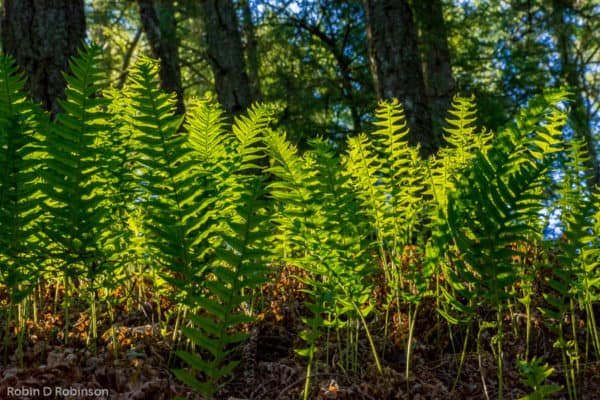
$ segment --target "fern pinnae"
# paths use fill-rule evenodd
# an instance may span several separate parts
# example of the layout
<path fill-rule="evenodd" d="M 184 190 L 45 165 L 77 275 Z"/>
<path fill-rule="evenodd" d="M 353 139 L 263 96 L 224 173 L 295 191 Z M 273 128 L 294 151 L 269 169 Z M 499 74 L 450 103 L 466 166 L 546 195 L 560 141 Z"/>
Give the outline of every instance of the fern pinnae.
<path fill-rule="evenodd" d="M 108 183 L 110 179 L 108 160 L 111 156 L 107 140 L 112 127 L 106 109 L 109 101 L 101 95 L 107 83 L 105 74 L 101 67 L 100 48 L 91 44 L 70 61 L 70 74 L 64 74 L 67 85 L 65 92 L 66 99 L 58 102 L 62 111 L 56 116 L 56 120 L 47 126 L 44 148 L 48 156 L 44 161 L 45 168 L 42 173 L 47 200 L 43 204 L 50 222 L 44 225 L 44 235 L 53 243 L 45 248 L 53 258 L 61 262 L 65 272 L 64 276 L 65 290 L 69 291 L 70 280 L 81 275 L 90 292 L 91 324 L 90 338 L 94 347 L 97 336 L 96 310 L 98 291 L 101 286 L 110 282 L 115 266 L 111 261 L 111 246 L 107 245 L 111 224 Z M 68 314 L 68 304 L 65 302 L 65 313 Z"/>
<path fill-rule="evenodd" d="M 135 128 L 134 138 L 138 148 L 137 167 L 140 171 L 138 179 L 147 183 L 148 196 L 146 201 L 148 230 L 152 238 L 153 246 L 160 254 L 165 267 L 163 278 L 179 289 L 179 295 L 185 303 L 185 297 L 200 289 L 194 277 L 200 274 L 203 269 L 194 268 L 203 249 L 193 244 L 196 238 L 198 207 L 204 203 L 192 201 L 200 195 L 195 181 L 199 175 L 190 158 L 190 149 L 186 146 L 187 136 L 178 133 L 183 117 L 175 114 L 175 98 L 159 90 L 158 70 L 154 61 L 147 59 L 141 59 L 130 76 L 129 95 L 132 108 L 132 118 Z"/>
<path fill-rule="evenodd" d="M 459 195 L 448 202 L 448 225 L 460 256 L 456 258 L 463 266 L 454 277 L 465 281 L 470 291 L 464 294 L 495 308 L 497 316 L 495 324 L 497 331 L 499 396 L 502 397 L 502 314 L 507 296 L 507 290 L 514 285 L 518 276 L 517 266 L 511 261 L 520 253 L 513 247 L 516 242 L 528 243 L 527 233 L 536 230 L 531 221 L 537 221 L 543 203 L 539 190 L 554 155 L 558 150 L 559 139 L 565 115 L 544 97 L 533 100 L 529 109 L 523 111 L 516 124 L 501 133 L 498 140 L 486 154 L 478 150 L 468 171 L 467 179 L 459 187 Z M 565 97 L 559 93 L 549 97 L 557 101 Z"/>
<path fill-rule="evenodd" d="M 6 321 L 10 321 L 14 308 L 16 316 L 15 331 L 17 338 L 16 361 L 23 367 L 24 344 L 27 327 L 26 323 L 28 304 L 32 305 L 34 323 L 37 318 L 36 298 L 30 295 L 34 290 L 43 271 L 40 251 L 39 222 L 42 212 L 39 204 L 44 200 L 39 188 L 38 176 L 41 166 L 36 159 L 40 154 L 39 126 L 43 119 L 40 110 L 25 97 L 25 80 L 22 74 L 18 72 L 13 59 L 5 56 L 0 56 L 0 232 L 0 289 L 8 293 L 8 302 L 0 308 L 8 314 Z M 4 324 L 4 355 L 3 363 L 7 363 L 9 332 L 9 323 Z"/>
<path fill-rule="evenodd" d="M 595 214 L 598 210 L 597 194 L 587 188 L 585 164 L 587 158 L 585 141 L 572 138 L 566 145 L 566 161 L 564 165 L 564 175 L 559 190 L 558 206 L 561 211 L 560 219 L 562 223 L 563 234 L 558 243 L 560 253 L 557 258 L 561 268 L 555 268 L 549 283 L 556 293 L 546 293 L 546 299 L 550 307 L 545 310 L 555 317 L 566 313 L 570 315 L 572 340 L 560 345 L 572 345 L 572 349 L 568 349 L 569 354 L 573 354 L 575 372 L 579 373 L 579 357 L 580 351 L 577 340 L 577 305 L 582 310 L 587 319 L 589 328 L 586 330 L 586 348 L 583 355 L 587 359 L 589 355 L 587 344 L 590 339 L 595 353 L 598 358 L 600 341 L 593 311 L 593 302 L 599 299 L 598 292 L 600 288 L 600 260 L 594 256 L 599 242 L 592 236 L 599 231 L 594 225 Z M 577 383 L 573 381 L 573 389 Z"/>
<path fill-rule="evenodd" d="M 242 332 L 235 332 L 240 326 L 253 321 L 248 309 L 252 290 L 265 282 L 266 271 L 265 264 L 268 253 L 263 242 L 268 234 L 264 195 L 264 180 L 261 176 L 249 175 L 244 172 L 255 167 L 253 162 L 261 149 L 259 145 L 268 124 L 268 113 L 265 107 L 256 106 L 249 111 L 249 116 L 236 118 L 233 135 L 228 134 L 225 142 L 234 141 L 235 153 L 229 170 L 223 171 L 221 184 L 224 192 L 221 211 L 225 229 L 219 231 L 220 241 L 204 285 L 205 291 L 192 299 L 201 312 L 190 317 L 195 327 L 182 329 L 187 338 L 211 355 L 206 357 L 182 351 L 177 352 L 178 356 L 194 369 L 203 373 L 204 381 L 198 380 L 193 374 L 181 369 L 173 371 L 179 378 L 211 399 L 239 363 L 230 358 L 239 343 L 248 336 Z M 212 129 L 203 130 L 204 135 L 211 135 Z"/>
<path fill-rule="evenodd" d="M 275 220 L 287 244 L 293 243 L 293 251 L 286 257 L 287 261 L 305 270 L 309 275 L 303 280 L 308 286 L 307 292 L 311 297 L 308 307 L 313 315 L 303 320 L 308 327 L 300 336 L 309 346 L 296 352 L 308 358 L 304 397 L 309 396 L 311 367 L 324 329 L 334 328 L 338 330 L 349 323 L 341 320 L 341 316 L 360 320 L 369 341 L 377 368 L 381 371 L 381 367 L 375 346 L 364 318 L 372 308 L 367 304 L 371 288 L 367 282 L 370 271 L 361 264 L 362 236 L 352 222 L 351 210 L 345 208 L 349 206 L 356 210 L 359 203 L 349 191 L 348 176 L 334 172 L 336 161 L 331 150 L 323 141 L 315 140 L 311 142 L 313 150 L 301 157 L 282 135 L 273 134 L 267 137 L 267 146 L 274 163 L 269 169 L 278 180 L 270 183 L 269 188 L 274 199 L 283 204 L 281 215 Z M 351 251 L 356 251 L 356 258 L 347 257 Z"/>

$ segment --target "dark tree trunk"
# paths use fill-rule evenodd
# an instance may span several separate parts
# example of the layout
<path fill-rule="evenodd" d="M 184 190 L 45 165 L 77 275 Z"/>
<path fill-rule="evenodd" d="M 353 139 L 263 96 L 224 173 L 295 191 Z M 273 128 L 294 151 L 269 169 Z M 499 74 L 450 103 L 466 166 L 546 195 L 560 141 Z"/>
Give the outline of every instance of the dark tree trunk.
<path fill-rule="evenodd" d="M 411 132 L 409 140 L 413 145 L 419 143 L 422 147 L 422 154 L 426 156 L 434 152 L 438 146 L 438 139 L 433 135 L 431 117 L 426 94 L 418 47 L 417 35 L 413 20 L 412 12 L 406 0 L 363 0 L 366 14 L 366 22 L 370 61 L 373 78 L 378 98 L 383 99 L 397 98 L 403 103 Z"/>
<path fill-rule="evenodd" d="M 443 8 L 441 0 L 429 0 L 427 1 L 414 1 L 413 6 L 416 21 L 419 32 L 420 42 L 422 51 L 423 69 L 424 80 L 430 108 L 434 131 L 435 133 L 440 132 L 440 128 L 444 126 L 446 115 L 456 88 L 454 79 L 452 74 L 450 53 L 448 45 L 447 34 L 443 13 Z"/>
<path fill-rule="evenodd" d="M 177 35 L 177 26 L 174 13 L 173 2 L 169 0 L 137 0 L 139 6 L 141 22 L 152 52 L 153 57 L 160 61 L 160 76 L 162 84 L 162 89 L 170 93 L 175 92 L 177 97 L 177 109 L 180 114 L 185 110 L 179 56 L 179 41 Z"/>
<path fill-rule="evenodd" d="M 241 0 L 240 4 L 242 8 L 243 22 L 243 27 L 245 46 L 245 51 L 247 67 L 247 72 L 252 100 L 256 101 L 260 99 L 260 80 L 259 76 L 260 64 L 258 56 L 258 45 L 254 23 L 252 17 L 252 12 L 249 4 L 249 0 Z"/>
<path fill-rule="evenodd" d="M 215 82 L 215 87 L 219 101 L 229 115 L 237 115 L 248 107 L 252 102 L 249 82 L 245 66 L 242 43 L 235 8 L 232 0 L 201 0 L 202 11 L 205 27 L 205 33 L 208 57 L 213 71 Z"/>
<path fill-rule="evenodd" d="M 68 70 L 68 61 L 82 47 L 86 32 L 84 8 L 83 0 L 5 0 L 2 26 L 3 52 L 15 58 L 18 64 L 28 76 L 28 85 L 33 99 L 42 103 L 45 108 L 55 114 L 59 111 L 58 99 L 63 96 L 66 84 L 61 72 Z"/>
<path fill-rule="evenodd" d="M 572 40 L 575 32 L 573 22 L 568 21 L 568 14 L 573 12 L 573 2 L 564 0 L 553 0 L 552 3 L 553 8 L 552 15 L 554 31 L 557 44 L 557 48 L 560 58 L 562 84 L 568 86 L 572 94 L 571 110 L 570 119 L 575 135 L 586 140 L 589 158 L 587 165 L 590 172 L 589 176 L 591 181 L 596 185 L 600 184 L 600 167 L 594 139 L 590 124 L 589 110 L 584 102 L 582 86 L 578 63 L 574 53 L 575 45 Z"/>

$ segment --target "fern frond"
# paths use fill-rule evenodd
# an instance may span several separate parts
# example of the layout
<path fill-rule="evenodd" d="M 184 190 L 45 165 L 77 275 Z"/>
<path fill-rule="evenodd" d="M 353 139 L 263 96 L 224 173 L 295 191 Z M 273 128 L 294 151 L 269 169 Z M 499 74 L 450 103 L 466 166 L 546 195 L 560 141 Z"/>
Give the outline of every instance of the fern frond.
<path fill-rule="evenodd" d="M 202 373 L 205 378 L 201 381 L 185 370 L 175 370 L 176 376 L 211 399 L 238 363 L 230 357 L 240 342 L 246 339 L 247 334 L 240 332 L 241 324 L 251 323 L 253 319 L 250 313 L 251 292 L 264 283 L 267 272 L 266 264 L 269 254 L 267 250 L 267 239 L 270 235 L 264 195 L 264 179 L 259 176 L 245 174 L 248 169 L 256 167 L 254 155 L 261 151 L 262 136 L 267 126 L 263 124 L 265 112 L 259 105 L 249 111 L 249 116 L 238 118 L 233 128 L 234 134 L 223 140 L 230 141 L 234 135 L 236 153 L 232 155 L 237 162 L 231 163 L 236 167 L 222 172 L 220 185 L 222 192 L 219 219 L 225 227 L 219 233 L 220 244 L 216 249 L 215 258 L 206 276 L 203 293 L 191 299 L 201 312 L 190 317 L 195 327 L 183 329 L 183 334 L 205 352 L 205 356 L 182 351 L 177 352 L 178 356 L 194 370 Z M 214 129 L 205 129 L 208 133 Z"/>
<path fill-rule="evenodd" d="M 482 130 L 478 132 L 476 115 L 477 111 L 473 96 L 469 97 L 462 97 L 457 95 L 453 99 L 446 121 L 448 125 L 444 129 L 447 134 L 444 139 L 448 146 L 442 147 L 436 156 L 429 161 L 428 166 L 431 183 L 431 194 L 437 202 L 439 210 L 445 211 L 447 204 L 447 199 L 450 192 L 455 189 L 455 183 L 462 180 L 462 173 L 479 151 L 485 155 L 490 147 L 493 134 Z"/>
<path fill-rule="evenodd" d="M 16 302 L 26 294 L 27 290 L 35 280 L 37 271 L 30 268 L 38 252 L 37 230 L 41 211 L 39 204 L 42 198 L 37 180 L 40 167 L 35 155 L 40 151 L 39 138 L 36 132 L 40 110 L 27 100 L 24 91 L 25 79 L 16 69 L 14 61 L 9 57 L 0 57 L 0 232 L 0 283 L 7 285 L 10 291 L 11 299 Z"/>
<path fill-rule="evenodd" d="M 511 260 L 520 255 L 515 243 L 528 243 L 537 231 L 540 211 L 543 205 L 542 186 L 545 181 L 545 175 L 556 151 L 554 147 L 560 138 L 565 119 L 564 113 L 551 104 L 543 101 L 545 107 L 543 113 L 538 110 L 539 100 L 534 100 L 528 111 L 524 111 L 515 125 L 498 136 L 502 138 L 509 138 L 508 145 L 512 151 L 506 151 L 506 141 L 496 142 L 486 154 L 478 150 L 470 163 L 467 176 L 454 195 L 449 198 L 446 215 L 449 228 L 460 255 L 457 260 L 462 265 L 458 273 L 463 275 L 465 287 L 471 287 L 471 294 L 491 305 L 501 305 L 507 294 L 506 290 L 513 285 L 518 275 Z"/>
<path fill-rule="evenodd" d="M 92 45 L 79 53 L 70 63 L 71 74 L 65 76 L 67 83 L 66 100 L 60 102 L 61 110 L 45 139 L 45 148 L 48 154 L 47 169 L 43 172 L 44 186 L 48 199 L 46 206 L 50 219 L 44 233 L 57 245 L 55 256 L 67 265 L 66 274 L 74 274 L 83 271 L 84 275 L 93 280 L 103 272 L 101 267 L 106 262 L 107 256 L 104 246 L 104 238 L 110 227 L 109 202 L 107 190 L 109 150 L 107 144 L 108 135 L 112 128 L 106 110 L 108 100 L 100 95 L 106 84 L 106 76 L 101 67 L 102 59 L 99 47 Z"/>
<path fill-rule="evenodd" d="M 133 137 L 137 153 L 135 172 L 139 187 L 143 194 L 146 217 L 145 221 L 150 245 L 156 252 L 163 266 L 163 277 L 176 288 L 178 297 L 183 301 L 188 296 L 200 290 L 202 278 L 207 266 L 202 265 L 202 259 L 208 250 L 203 240 L 212 235 L 212 230 L 203 231 L 206 221 L 212 218 L 215 211 L 210 209 L 210 205 L 214 200 L 210 197 L 204 196 L 206 189 L 197 184 L 202 178 L 203 172 L 196 168 L 186 136 L 178 133 L 183 117 L 176 114 L 175 100 L 173 95 L 166 94 L 160 88 L 157 66 L 153 60 L 141 59 L 134 68 L 130 76 L 129 92 L 127 94 L 130 104 L 130 115 L 134 129 Z"/>
<path fill-rule="evenodd" d="M 380 161 L 374 152 L 373 146 L 371 142 L 364 133 L 355 137 L 348 138 L 348 154 L 346 160 L 346 170 L 348 175 L 352 177 L 353 185 L 364 208 L 368 214 L 375 232 L 378 243 L 383 244 L 385 241 L 385 219 L 386 197 L 385 188 L 379 184 L 379 178 L 378 173 L 381 166 Z"/>
<path fill-rule="evenodd" d="M 274 162 L 269 171 L 278 178 L 268 186 L 274 199 L 282 204 L 281 212 L 276 215 L 274 220 L 280 233 L 277 238 L 292 250 L 285 254 L 285 260 L 304 269 L 309 276 L 300 279 L 308 285 L 306 292 L 311 296 L 307 306 L 313 314 L 304 320 L 307 329 L 300 336 L 307 342 L 308 348 L 298 350 L 298 354 L 309 357 L 308 368 L 309 373 L 319 338 L 323 335 L 323 326 L 339 329 L 346 325 L 345 317 L 361 320 L 371 344 L 372 340 L 364 319 L 372 309 L 369 299 L 372 288 L 368 279 L 371 272 L 363 262 L 362 239 L 354 223 L 356 216 L 350 215 L 352 209 L 357 209 L 360 200 L 353 197 L 347 178 L 336 167 L 338 162 L 331 149 L 324 141 L 312 141 L 313 151 L 302 157 L 296 154 L 295 148 L 286 141 L 283 135 L 271 134 L 266 140 L 268 151 Z M 376 349 L 372 347 L 376 362 L 379 367 Z"/>
<path fill-rule="evenodd" d="M 419 149 L 409 145 L 408 140 L 409 131 L 403 110 L 396 99 L 389 102 L 380 102 L 375 114 L 376 118 L 374 124 L 377 128 L 372 134 L 374 138 L 374 146 L 380 155 L 379 182 L 386 194 L 386 202 L 384 223 L 386 239 L 389 243 L 391 253 L 400 254 L 405 245 L 412 243 L 413 230 L 418 225 L 425 208 L 423 194 L 425 189 L 424 178 L 424 169 L 419 154 Z"/>

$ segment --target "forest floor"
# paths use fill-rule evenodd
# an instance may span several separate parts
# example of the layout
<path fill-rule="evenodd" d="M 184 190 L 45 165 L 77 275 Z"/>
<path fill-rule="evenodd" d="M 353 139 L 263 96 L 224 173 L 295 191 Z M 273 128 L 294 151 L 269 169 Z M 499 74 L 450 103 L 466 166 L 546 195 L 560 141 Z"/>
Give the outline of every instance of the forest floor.
<path fill-rule="evenodd" d="M 98 327 L 99 337 L 95 351 L 89 345 L 89 313 L 83 304 L 73 306 L 68 342 L 64 340 L 64 315 L 56 308 L 55 288 L 49 285 L 42 293 L 43 301 L 37 322 L 28 321 L 23 347 L 22 367 L 19 366 L 15 336 L 3 341 L 0 368 L 0 399 L 49 399 L 53 398 L 135 400 L 164 400 L 176 398 L 202 399 L 176 380 L 170 372 L 179 362 L 173 354 L 172 325 L 154 323 L 153 311 L 157 301 L 149 294 L 144 303 L 128 310 L 124 301 L 115 310 L 115 327 L 114 334 L 107 316 L 101 313 Z M 313 385 L 310 399 L 368 400 L 391 399 L 485 399 L 482 381 L 482 373 L 490 398 L 496 398 L 497 386 L 495 359 L 489 346 L 490 337 L 483 337 L 485 345 L 480 359 L 474 349 L 474 343 L 469 344 L 461 376 L 454 390 L 452 388 L 457 372 L 458 357 L 449 338 L 447 325 L 438 315 L 430 301 L 422 307 L 417 321 L 408 394 L 404 377 L 407 322 L 403 317 L 393 320 L 386 339 L 383 330 L 383 321 L 371 320 L 375 338 L 379 349 L 386 349 L 381 356 L 384 370 L 384 375 L 378 373 L 365 338 L 360 341 L 358 359 L 353 371 L 344 371 L 336 353 L 328 360 L 322 349 L 312 371 Z M 283 268 L 264 289 L 261 297 L 263 307 L 256 324 L 249 328 L 250 338 L 238 355 L 242 360 L 230 382 L 219 392 L 218 399 L 237 400 L 245 399 L 278 400 L 299 399 L 303 389 L 306 370 L 306 359 L 297 355 L 293 349 L 303 347 L 298 335 L 302 328 L 302 316 L 307 314 L 303 304 L 302 284 L 295 279 L 290 268 Z M 524 352 L 523 343 L 515 338 L 508 315 L 506 319 L 504 386 L 506 399 L 517 399 L 528 392 L 522 383 L 515 360 Z M 540 323 L 534 321 L 534 339 L 531 351 L 533 355 L 541 355 L 556 369 L 547 382 L 565 385 L 560 369 L 560 354 L 553 347 L 553 335 Z M 7 396 L 10 388 L 42 388 L 109 389 L 109 396 L 50 397 L 38 396 Z M 600 362 L 582 364 L 581 382 L 578 389 L 583 399 L 600 399 Z M 164 316 L 174 309 L 170 301 L 160 298 Z M 0 288 L 0 305 L 6 301 L 6 292 Z M 115 352 L 114 339 L 118 342 L 119 351 Z M 566 398 L 566 392 L 561 392 L 557 398 Z M 459 352 L 461 342 L 455 337 Z"/>

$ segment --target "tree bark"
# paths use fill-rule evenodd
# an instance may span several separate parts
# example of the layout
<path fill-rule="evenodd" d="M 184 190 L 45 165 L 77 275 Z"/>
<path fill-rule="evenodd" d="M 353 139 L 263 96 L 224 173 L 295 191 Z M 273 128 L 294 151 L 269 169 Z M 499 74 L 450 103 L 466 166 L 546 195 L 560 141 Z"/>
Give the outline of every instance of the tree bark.
<path fill-rule="evenodd" d="M 214 76 L 217 96 L 222 106 L 230 116 L 237 115 L 250 106 L 252 101 L 250 87 L 245 65 L 242 43 L 235 8 L 232 0 L 201 0 L 202 11 L 206 34 L 207 53 Z"/>
<path fill-rule="evenodd" d="M 423 71 L 425 86 L 430 108 L 434 132 L 441 132 L 440 128 L 444 126 L 447 111 L 451 103 L 456 87 L 455 81 L 452 74 L 450 53 L 448 45 L 447 33 L 443 13 L 443 8 L 441 0 L 420 1 L 413 1 L 413 7 L 420 40 L 423 64 Z"/>
<path fill-rule="evenodd" d="M 28 87 L 33 99 L 42 103 L 43 107 L 53 114 L 60 112 L 58 101 L 63 96 L 66 84 L 61 72 L 68 71 L 68 60 L 77 53 L 77 49 L 82 47 L 86 32 L 84 5 L 83 0 L 5 0 L 2 27 L 3 52 L 15 58 L 17 63 L 28 76 Z"/>
<path fill-rule="evenodd" d="M 137 0 L 140 12 L 140 17 L 143 29 L 149 42 L 153 57 L 160 61 L 160 70 L 161 86 L 163 90 L 170 93 L 175 92 L 177 99 L 177 113 L 183 113 L 185 109 L 179 57 L 179 41 L 177 35 L 177 24 L 175 18 L 175 12 L 172 1 L 168 0 Z"/>
<path fill-rule="evenodd" d="M 574 12 L 572 1 L 562 0 L 552 0 L 552 23 L 561 65 L 560 71 L 562 83 L 568 87 L 572 94 L 570 121 L 574 132 L 576 136 L 585 139 L 589 158 L 587 165 L 590 172 L 589 177 L 592 184 L 600 185 L 600 166 L 594 138 L 590 124 L 589 110 L 584 101 L 581 78 L 580 77 L 580 68 L 576 58 L 572 51 L 576 47 L 572 39 L 575 33 L 573 22 L 568 21 L 568 15 Z"/>
<path fill-rule="evenodd" d="M 260 64 L 258 56 L 258 42 L 256 36 L 256 31 L 252 16 L 252 11 L 250 7 L 249 0 L 240 0 L 240 6 L 242 7 L 244 40 L 245 44 L 245 51 L 247 68 L 247 72 L 252 100 L 256 101 L 260 99 L 260 80 L 259 76 Z"/>
<path fill-rule="evenodd" d="M 378 98 L 383 99 L 396 98 L 403 103 L 411 131 L 409 142 L 414 145 L 420 143 L 422 156 L 426 156 L 433 153 L 438 148 L 438 139 L 433 135 L 431 117 L 426 94 L 418 47 L 417 33 L 414 25 L 412 13 L 407 0 L 363 0 L 366 14 L 366 26 L 369 45 L 369 54 L 372 73 Z"/>

